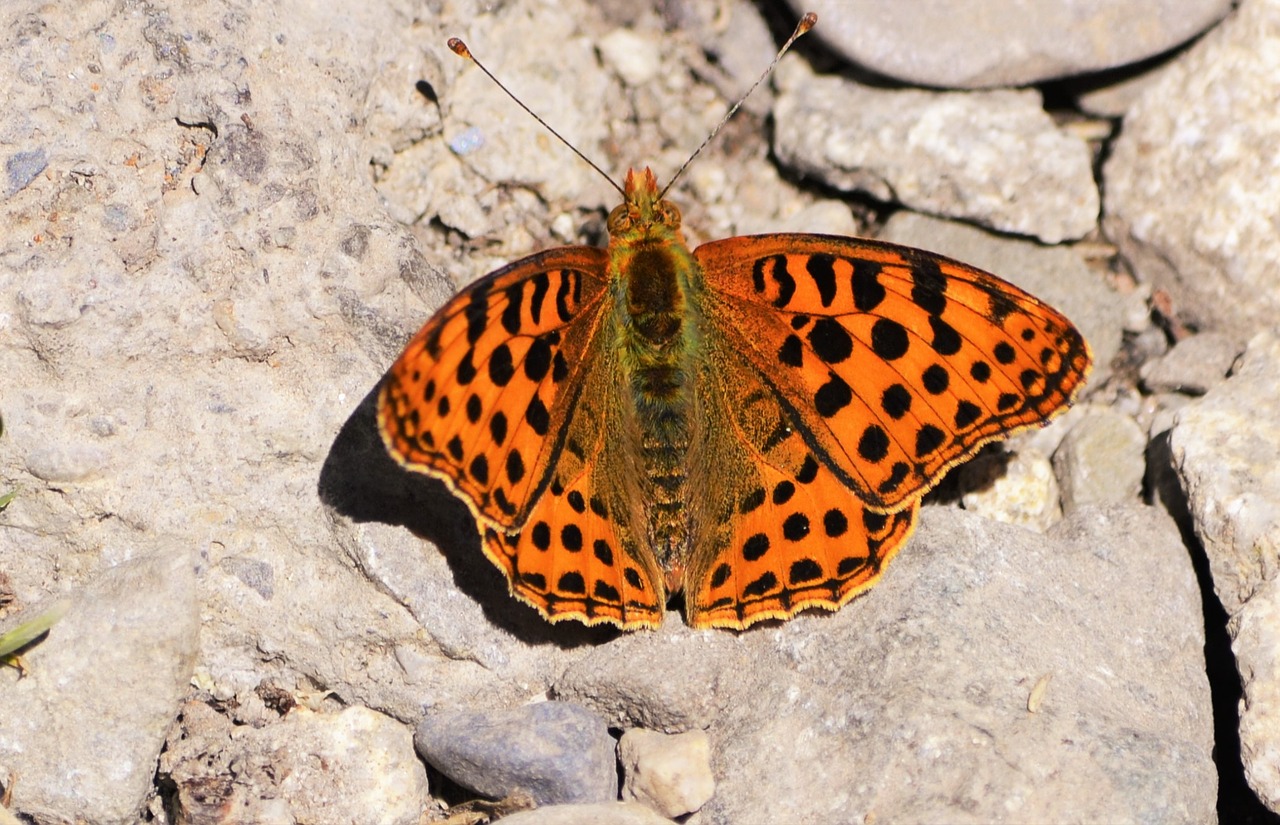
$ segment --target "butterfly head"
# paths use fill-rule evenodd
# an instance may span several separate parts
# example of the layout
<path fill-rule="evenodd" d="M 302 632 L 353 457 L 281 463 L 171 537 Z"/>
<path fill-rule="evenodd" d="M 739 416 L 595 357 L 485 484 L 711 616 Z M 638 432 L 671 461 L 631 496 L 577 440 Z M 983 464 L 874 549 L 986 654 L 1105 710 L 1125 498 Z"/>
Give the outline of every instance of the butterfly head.
<path fill-rule="evenodd" d="M 612 211 L 608 219 L 608 230 L 611 238 L 672 235 L 678 238 L 681 221 L 681 213 L 675 205 L 661 197 L 654 174 L 647 166 L 643 171 L 629 170 L 625 179 L 624 202 Z"/>

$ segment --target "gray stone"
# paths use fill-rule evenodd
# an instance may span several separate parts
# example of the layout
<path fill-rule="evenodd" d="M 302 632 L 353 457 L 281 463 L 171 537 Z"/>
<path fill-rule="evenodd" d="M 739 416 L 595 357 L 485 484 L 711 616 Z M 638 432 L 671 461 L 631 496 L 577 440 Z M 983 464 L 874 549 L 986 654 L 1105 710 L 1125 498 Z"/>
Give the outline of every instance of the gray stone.
<path fill-rule="evenodd" d="M 1083 415 L 1067 434 L 1052 460 L 1061 486 L 1064 510 L 1069 513 L 1083 506 L 1131 502 L 1136 502 L 1141 492 L 1145 469 L 1146 434 L 1131 417 L 1107 407 L 1086 406 Z"/>
<path fill-rule="evenodd" d="M 715 787 L 710 761 L 710 742 L 706 732 L 698 730 L 672 735 L 637 728 L 625 732 L 619 742 L 618 751 L 624 777 L 622 799 L 639 801 L 665 816 L 677 817 L 697 811 L 712 797 Z"/>
<path fill-rule="evenodd" d="M 858 822 L 872 812 L 887 821 L 1034 822 L 1090 821 L 1211 822 L 1215 816 L 1216 780 L 1198 588 L 1173 521 L 1155 509 L 1131 505 L 1076 513 L 1043 536 L 953 510 L 925 507 L 917 535 L 872 592 L 833 616 L 814 616 L 751 635 L 749 664 L 726 687 L 726 710 L 711 728 L 718 792 L 701 812 L 702 822 Z M 1035 714 L 1027 712 L 1032 692 L 1047 673 L 1052 677 Z"/>
<path fill-rule="evenodd" d="M 5 167 L 7 179 L 7 195 L 12 196 L 28 186 L 36 177 L 47 168 L 48 158 L 45 149 L 41 147 L 33 150 L 17 152 L 9 156 L 5 163 Z"/>
<path fill-rule="evenodd" d="M 112 567 L 69 598 L 69 609 L 44 640 L 24 654 L 29 673 L 23 679 L 10 667 L 0 673 L 0 776 L 12 777 L 12 811 L 43 821 L 101 823 L 134 822 L 150 792 L 161 747 L 191 677 L 197 650 L 199 615 L 192 553 L 173 547 L 167 552 L 137 558 Z"/>
<path fill-rule="evenodd" d="M 590 652 L 568 667 L 553 687 L 556 697 L 585 703 L 604 715 L 611 726 L 622 728 L 640 727 L 670 733 L 707 728 L 723 711 L 727 696 L 724 683 L 743 663 L 747 648 L 725 634 L 701 635 L 687 642 L 681 618 L 670 611 L 657 632 L 626 635 Z M 667 644 L 655 644 L 655 636 Z"/>
<path fill-rule="evenodd" d="M 1192 395 L 1201 395 L 1224 381 L 1243 348 L 1238 336 L 1225 332 L 1206 332 L 1185 338 L 1161 357 L 1148 361 L 1141 366 L 1140 374 L 1144 386 L 1151 392 L 1174 392 Z"/>
<path fill-rule="evenodd" d="M 1280 182 L 1273 154 L 1263 148 L 1280 142 L 1280 110 L 1275 105 L 1275 78 L 1280 70 L 1280 1 L 1249 0 L 1229 19 L 1168 68 L 1129 113 L 1105 167 L 1106 230 L 1141 279 L 1168 293 L 1176 318 L 1192 327 L 1225 331 L 1243 337 L 1273 323 L 1280 308 L 1280 279 L 1273 261 L 1280 259 L 1280 235 L 1274 229 L 1280 217 Z"/>
<path fill-rule="evenodd" d="M 1253 338 L 1232 377 L 1197 400 L 1179 410 L 1169 439 L 1173 462 L 1184 491 L 1195 530 L 1207 554 L 1215 591 L 1230 617 L 1228 628 L 1244 688 L 1240 708 L 1240 733 L 1243 763 L 1249 784 L 1267 806 L 1280 812 L 1280 683 L 1276 651 L 1280 650 L 1280 587 L 1275 586 L 1280 569 L 1280 336 L 1269 330 Z"/>
<path fill-rule="evenodd" d="M 860 85 L 837 76 L 817 76 L 799 60 L 787 60 L 776 71 L 779 99 L 775 111 L 774 151 L 785 165 L 843 191 L 859 191 L 930 214 L 969 220 L 1005 232 L 1034 236 L 1051 244 L 1082 237 L 1096 227 L 1100 197 L 1092 173 L 1088 144 L 1056 128 L 1035 91 L 1002 91 L 960 94 L 904 90 L 891 91 Z"/>
<path fill-rule="evenodd" d="M 443 710 L 430 714 L 420 723 L 415 734 L 415 745 L 425 760 L 459 784 L 491 798 L 502 798 L 521 791 L 528 794 L 539 804 L 606 802 L 617 798 L 618 782 L 614 742 L 601 718 L 586 707 L 566 702 L 547 701 L 509 710 Z"/>
<path fill-rule="evenodd" d="M 1076 0 L 1050 3 L 1003 0 L 957 4 L 940 0 L 895 4 L 864 0 L 790 0 L 797 14 L 811 9 L 819 13 L 818 35 L 850 60 L 879 73 L 921 85 L 955 88 L 1027 85 L 1051 79 L 1091 73 L 1137 62 L 1164 52 L 1196 36 L 1231 10 L 1230 0 L 1127 0 L 1124 4 L 1106 0 Z"/>

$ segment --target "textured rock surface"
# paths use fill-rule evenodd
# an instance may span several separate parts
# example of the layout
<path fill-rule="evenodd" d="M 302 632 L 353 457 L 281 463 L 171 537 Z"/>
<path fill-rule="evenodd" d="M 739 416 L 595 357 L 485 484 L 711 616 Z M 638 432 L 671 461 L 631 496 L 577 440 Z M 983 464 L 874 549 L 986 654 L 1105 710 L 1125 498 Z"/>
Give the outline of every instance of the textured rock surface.
<path fill-rule="evenodd" d="M 1186 42 L 1226 14 L 1232 6 L 1228 0 L 1078 0 L 1050 3 L 1028 3 L 1015 0 L 960 4 L 937 0 L 917 0 L 913 3 L 885 4 L 870 0 L 790 0 L 797 14 L 811 10 L 819 12 L 821 37 L 850 60 L 876 72 L 916 84 L 949 88 L 973 88 L 1023 85 L 1054 78 L 1090 73 L 1144 60 Z"/>
<path fill-rule="evenodd" d="M 1154 392 L 1178 392 L 1193 395 L 1201 395 L 1224 381 L 1243 349 L 1243 344 L 1236 335 L 1225 332 L 1206 332 L 1184 339 L 1162 356 L 1143 365 L 1141 375 L 1144 386 Z"/>
<path fill-rule="evenodd" d="M 637 728 L 626 732 L 619 742 L 619 760 L 624 776 L 622 795 L 625 800 L 637 800 L 666 816 L 677 817 L 699 810 L 714 794 L 715 783 L 710 764 L 710 741 L 705 732 L 698 730 L 672 735 Z"/>
<path fill-rule="evenodd" d="M 376 822 L 392 825 L 417 825 L 423 812 L 431 807 L 425 770 L 415 755 L 409 730 L 391 718 L 359 706 L 332 713 L 316 713 L 298 707 L 277 723 L 258 726 L 235 726 L 202 703 L 190 702 L 185 707 L 180 736 L 171 738 L 161 763 L 161 773 L 176 786 L 176 813 L 182 822 L 304 822 L 319 825 Z"/>
<path fill-rule="evenodd" d="M 1243 684 L 1240 732 L 1246 775 L 1252 787 L 1272 810 L 1280 810 L 1280 643 L 1280 589 L 1275 582 L 1280 571 L 1280 336 L 1271 330 L 1252 339 L 1233 377 L 1179 412 L 1170 438 L 1173 460 L 1184 489 L 1196 531 L 1206 550 L 1216 592 L 1231 618 L 1229 626 Z"/>
<path fill-rule="evenodd" d="M 672 821 L 635 802 L 619 802 L 575 805 L 552 805 L 528 811 L 522 811 L 503 818 L 502 822 L 512 825 L 671 825 Z"/>
<path fill-rule="evenodd" d="M 1145 472 L 1144 454 L 1147 442 L 1147 435 L 1131 417 L 1109 408 L 1098 408 L 1091 405 L 1068 432 L 1053 459 L 1061 486 L 1064 509 L 1068 512 L 1083 506 L 1138 501 Z"/>
<path fill-rule="evenodd" d="M 168 552 L 134 558 L 102 572 L 82 588 L 68 595 L 69 607 L 44 640 L 25 655 L 28 676 L 18 679 L 15 669 L 0 670 L 0 775 L 12 778 L 13 808 L 47 821 L 123 822 L 132 820 L 151 787 L 160 750 L 190 680 L 195 662 L 199 622 L 193 555 L 183 547 L 171 547 Z"/>
<path fill-rule="evenodd" d="M 833 76 L 818 77 L 799 60 L 790 60 L 779 67 L 774 150 L 785 165 L 843 191 L 863 191 L 883 201 L 897 201 L 916 211 L 973 221 L 1001 231 L 1033 236 L 1051 244 L 1080 238 L 1095 228 L 1100 201 L 1087 143 L 1058 129 L 1043 109 L 1039 94 L 1033 91 L 999 91 L 968 94 L 876 89 Z M 1020 194 L 1034 190 L 1037 195 L 1025 204 Z"/>
<path fill-rule="evenodd" d="M 58 760 L 26 761 L 12 789 L 17 814 L 130 822 L 234 785 L 230 764 L 210 778 L 178 755 L 236 753 L 233 732 L 260 745 L 287 742 L 299 759 L 345 740 L 372 765 L 395 765 L 407 800 L 433 790 L 431 816 L 456 792 L 422 788 L 402 740 L 423 716 L 466 708 L 490 712 L 552 697 L 582 702 L 618 729 L 707 730 L 717 794 L 697 815 L 703 825 L 797 814 L 800 821 L 881 820 L 1207 820 L 1214 806 L 1197 603 L 1179 539 L 1149 510 L 1085 510 L 1040 537 L 933 506 L 881 585 L 843 611 L 740 634 L 689 631 L 673 612 L 660 632 L 628 635 L 548 624 L 507 596 L 506 584 L 482 555 L 466 510 L 443 486 L 399 473 L 377 441 L 369 394 L 410 333 L 460 285 L 534 248 L 595 240 L 616 194 L 442 46 L 455 33 L 606 169 L 647 164 L 669 176 L 758 72 L 769 30 L 751 3 L 621 4 L 448 3 L 432 9 L 395 0 L 361 7 L 212 0 L 148 6 L 16 1 L 0 10 L 0 77 L 11 115 L 0 121 L 0 416 L 0 492 L 19 491 L 0 519 L 0 623 L 49 598 L 87 592 L 122 563 L 190 551 L 196 580 L 175 574 L 130 590 L 130 611 L 166 599 L 163 616 L 200 617 L 194 664 L 178 678 L 188 619 L 166 619 L 146 632 L 174 634 L 171 644 L 137 646 L 104 615 L 79 631 L 71 613 L 27 657 L 31 675 L 2 670 L 0 740 L 6 755 L 35 736 L 18 725 L 65 654 L 119 676 L 123 660 L 149 679 L 103 714 L 92 692 L 69 698 L 61 711 L 85 726 L 35 745 Z M 1132 359 L 1165 343 L 1146 319 L 1142 292 L 1114 293 L 1077 248 L 1047 248 L 900 211 L 885 235 L 947 253 L 1028 285 L 1080 323 L 1100 360 L 1088 401 L 1134 416 L 1169 416 L 1181 398 L 1141 396 Z M 739 116 L 673 189 L 692 242 L 775 229 L 849 232 L 881 216 L 861 199 L 800 185 L 770 157 L 767 122 Z M 1036 179 L 1015 188 L 992 166 L 1013 225 L 1037 226 L 1068 197 Z M 262 802 L 262 819 L 285 815 L 278 782 L 293 756 L 256 751 L 243 793 Z M 128 772 L 104 795 L 66 781 L 68 753 L 83 765 L 127 747 Z M 1210 217 L 1272 184 L 1265 175 L 1201 192 L 1200 205 Z M 1264 674 L 1265 616 L 1240 624 L 1244 667 Z M 1010 444 L 1051 456 L 1071 417 Z M 967 130 L 949 147 L 964 154 L 1014 139 Z M 383 714 L 366 739 L 339 719 L 344 707 Z M 372 786 L 354 759 L 332 781 L 356 794 Z M 626 37 L 657 50 L 658 74 L 643 84 L 655 61 L 616 53 Z M 307 707 L 320 727 L 295 737 L 292 705 Z M 148 716 L 133 728 L 103 733 L 114 712 Z M 1248 244 L 1225 250 L 1238 269 L 1260 248 Z M 1217 474 L 1214 454 L 1185 462 Z M 1263 776 L 1266 754 L 1249 754 L 1250 771 Z M 1221 541 L 1229 520 L 1200 528 Z M 750 108 L 777 115 L 766 92 Z M 1123 328 L 1132 343 L 1113 370 Z M 157 746 L 175 720 L 157 775 Z M 1027 700 L 1050 677 L 1032 715 Z"/>
<path fill-rule="evenodd" d="M 1280 139 L 1280 110 L 1275 105 L 1275 78 L 1280 71 L 1280 1 L 1246 0 L 1233 16 L 1167 69 L 1130 112 L 1105 168 L 1107 228 L 1143 280 L 1171 294 L 1174 313 L 1193 325 L 1246 335 L 1273 323 L 1280 306 L 1280 276 L 1272 263 L 1280 256 L 1280 235 L 1274 230 L 1280 215 L 1280 177 L 1275 174 L 1277 159 L 1274 147 Z"/>

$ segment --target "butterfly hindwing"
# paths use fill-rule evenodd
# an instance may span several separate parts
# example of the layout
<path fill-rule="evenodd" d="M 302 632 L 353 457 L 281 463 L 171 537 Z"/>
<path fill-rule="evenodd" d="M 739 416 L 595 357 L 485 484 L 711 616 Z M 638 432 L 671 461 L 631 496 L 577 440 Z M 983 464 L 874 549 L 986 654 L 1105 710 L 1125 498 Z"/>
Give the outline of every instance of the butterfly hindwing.
<path fill-rule="evenodd" d="M 1023 291 L 983 271 L 929 252 L 865 240 L 808 234 L 779 234 L 733 238 L 706 244 L 693 251 L 704 271 L 708 322 L 750 355 L 765 381 L 788 403 L 804 438 L 848 487 L 872 508 L 893 512 L 923 495 L 950 467 L 990 441 L 1042 422 L 1067 405 L 1081 384 L 1090 360 L 1088 345 L 1064 316 Z"/>
<path fill-rule="evenodd" d="M 615 361 L 608 352 L 598 351 L 584 382 L 580 395 L 566 423 L 564 441 L 546 487 L 521 530 L 510 534 L 489 528 L 485 535 L 485 553 L 508 577 L 513 593 L 554 621 L 571 618 L 587 624 L 612 623 L 626 630 L 660 625 L 667 594 L 654 556 L 643 543 L 648 538 L 643 509 L 637 507 L 636 471 L 625 458 L 626 439 L 619 432 L 619 410 L 623 409 Z"/>
<path fill-rule="evenodd" d="M 785 404 L 763 384 L 755 367 L 713 332 L 705 339 L 705 379 L 699 382 L 699 401 L 709 420 L 725 423 L 704 432 L 705 446 L 698 456 L 702 467 L 715 470 L 691 475 L 697 498 L 710 504 L 702 508 L 685 575 L 686 609 L 691 626 L 743 628 L 763 619 L 785 619 L 810 606 L 834 610 L 873 585 L 892 556 L 907 540 L 913 528 L 917 504 L 888 515 L 868 509 L 852 490 L 816 458 L 790 421 Z"/>
<path fill-rule="evenodd" d="M 389 452 L 404 467 L 441 478 L 466 499 L 478 518 L 499 529 L 521 525 L 546 481 L 564 439 L 568 421 L 584 381 L 606 294 L 607 252 L 592 247 L 566 247 L 531 256 L 480 279 L 449 301 L 415 336 L 384 379 L 378 406 L 379 429 Z"/>

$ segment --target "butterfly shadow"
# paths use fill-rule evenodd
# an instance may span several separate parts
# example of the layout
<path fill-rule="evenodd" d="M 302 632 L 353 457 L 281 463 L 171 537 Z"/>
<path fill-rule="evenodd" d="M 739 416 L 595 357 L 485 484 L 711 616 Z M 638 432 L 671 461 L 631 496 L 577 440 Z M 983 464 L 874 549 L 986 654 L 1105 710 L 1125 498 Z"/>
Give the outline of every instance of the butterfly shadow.
<path fill-rule="evenodd" d="M 565 648 L 604 643 L 620 635 L 612 627 L 587 627 L 575 622 L 549 623 L 534 609 L 511 597 L 505 577 L 483 554 L 475 517 L 442 481 L 403 469 L 389 456 L 378 434 L 376 421 L 377 389 L 376 385 L 350 415 L 335 438 L 320 472 L 317 491 L 321 501 L 340 515 L 359 523 L 375 522 L 403 527 L 434 545 L 444 555 L 458 589 L 481 605 L 486 617 L 496 626 L 529 644 L 553 644 Z"/>

